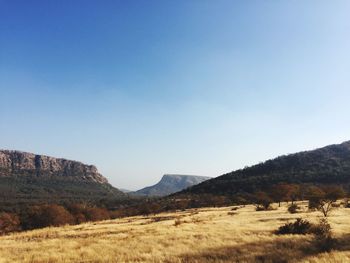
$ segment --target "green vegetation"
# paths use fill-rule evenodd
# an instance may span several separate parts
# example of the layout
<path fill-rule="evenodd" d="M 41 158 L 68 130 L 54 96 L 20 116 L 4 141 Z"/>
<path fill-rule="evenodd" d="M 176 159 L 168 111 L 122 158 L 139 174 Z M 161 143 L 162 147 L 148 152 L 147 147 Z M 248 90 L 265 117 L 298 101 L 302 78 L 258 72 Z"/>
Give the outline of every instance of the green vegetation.
<path fill-rule="evenodd" d="M 108 184 L 104 184 L 85 181 L 75 181 L 62 178 L 47 177 L 37 177 L 20 176 L 16 177 L 0 177 L 0 211 L 13 212 L 19 211 L 24 207 L 37 204 L 60 203 L 58 204 L 88 202 L 86 203 L 98 204 L 107 200 L 113 200 L 128 199 L 128 197 L 117 189 Z"/>

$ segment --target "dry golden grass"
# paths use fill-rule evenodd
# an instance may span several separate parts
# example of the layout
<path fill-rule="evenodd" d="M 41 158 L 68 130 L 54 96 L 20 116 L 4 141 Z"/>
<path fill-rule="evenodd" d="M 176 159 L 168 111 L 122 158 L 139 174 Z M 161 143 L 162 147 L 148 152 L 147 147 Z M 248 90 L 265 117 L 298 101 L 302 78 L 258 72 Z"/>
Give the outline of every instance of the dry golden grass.
<path fill-rule="evenodd" d="M 0 237 L 0 262 L 116 262 L 235 262 L 350 262 L 350 227 L 349 221 L 350 215 L 350 209 L 340 208 L 332 212 L 329 218 L 335 236 L 339 241 L 337 249 L 329 253 L 318 253 L 313 249 L 312 236 L 291 235 L 279 236 L 272 233 L 281 225 L 298 217 L 305 218 L 316 223 L 321 216 L 321 212 L 303 212 L 295 214 L 289 214 L 285 203 L 280 209 L 269 211 L 254 211 L 254 206 L 247 206 L 232 212 L 232 207 L 191 210 L 175 213 L 165 213 L 147 217 L 133 217 L 87 224 L 37 230 Z"/>

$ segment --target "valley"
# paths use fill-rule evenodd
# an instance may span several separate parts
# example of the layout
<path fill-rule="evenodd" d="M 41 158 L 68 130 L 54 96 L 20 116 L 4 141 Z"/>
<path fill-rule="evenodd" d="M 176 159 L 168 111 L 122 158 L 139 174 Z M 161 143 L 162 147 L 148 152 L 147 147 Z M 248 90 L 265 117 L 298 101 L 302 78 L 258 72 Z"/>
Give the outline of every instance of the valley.
<path fill-rule="evenodd" d="M 350 213 L 350 208 L 336 208 L 328 218 L 334 236 L 337 240 L 337 247 L 329 252 L 319 252 L 314 248 L 312 235 L 277 235 L 273 232 L 280 226 L 288 222 L 292 222 L 297 218 L 303 218 L 315 223 L 323 216 L 319 211 L 307 211 L 307 202 L 297 202 L 301 209 L 299 213 L 293 214 L 287 213 L 287 204 L 283 203 L 281 207 L 273 203 L 274 210 L 266 211 L 255 211 L 255 206 L 251 205 L 235 207 L 209 208 L 194 209 L 146 216 L 139 216 L 89 223 L 73 226 L 53 227 L 19 233 L 14 233 L 0 238 L 0 263 L 21 262 L 25 263 L 58 262 L 166 262 L 172 263 L 192 262 L 345 262 L 350 260 L 350 227 L 348 220 Z"/>

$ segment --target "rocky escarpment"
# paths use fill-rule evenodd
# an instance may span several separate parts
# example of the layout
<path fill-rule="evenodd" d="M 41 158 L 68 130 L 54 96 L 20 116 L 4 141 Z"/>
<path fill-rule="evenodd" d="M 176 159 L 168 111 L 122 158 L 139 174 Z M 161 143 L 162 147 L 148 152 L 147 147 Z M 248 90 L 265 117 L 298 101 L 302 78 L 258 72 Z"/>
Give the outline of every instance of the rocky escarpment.
<path fill-rule="evenodd" d="M 29 153 L 17 151 L 0 150 L 0 177 L 23 176 L 48 177 L 54 177 L 79 181 L 86 181 L 100 183 L 104 184 L 108 183 L 107 179 L 100 174 L 95 166 L 91 165 L 86 165 L 80 162 L 67 160 Z"/>
<path fill-rule="evenodd" d="M 62 203 L 66 204 L 75 203 L 101 204 L 101 201 L 108 202 L 111 200 L 125 200 L 128 196 L 108 183 L 107 179 L 100 174 L 95 166 L 90 165 L 86 165 L 80 162 L 56 158 L 17 151 L 0 150 L 0 210 L 12 211 L 24 206 L 47 203 Z"/>

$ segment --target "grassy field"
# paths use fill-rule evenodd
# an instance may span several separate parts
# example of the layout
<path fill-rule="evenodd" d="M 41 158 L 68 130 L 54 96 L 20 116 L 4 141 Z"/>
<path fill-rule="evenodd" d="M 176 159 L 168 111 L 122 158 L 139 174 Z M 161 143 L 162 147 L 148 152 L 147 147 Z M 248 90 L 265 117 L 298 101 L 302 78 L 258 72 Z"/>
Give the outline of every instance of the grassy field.
<path fill-rule="evenodd" d="M 288 214 L 286 203 L 276 210 L 255 212 L 254 206 L 246 206 L 233 211 L 231 207 L 190 210 L 174 213 L 166 213 L 143 217 L 133 217 L 87 224 L 37 230 L 0 237 L 0 262 L 170 262 L 350 262 L 350 209 L 338 208 L 331 213 L 329 219 L 334 235 L 338 241 L 336 250 L 326 253 L 318 253 L 313 247 L 313 235 L 290 235 L 278 236 L 273 233 L 278 227 L 299 217 L 315 222 L 321 217 L 321 212 L 307 212 L 305 203 L 301 203 L 305 211 L 295 214 Z"/>

